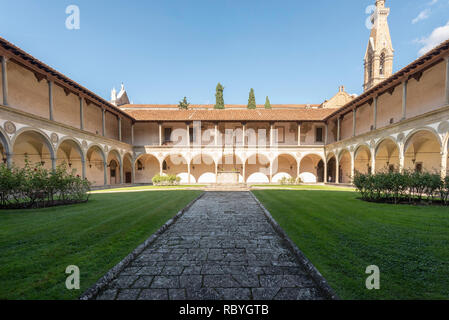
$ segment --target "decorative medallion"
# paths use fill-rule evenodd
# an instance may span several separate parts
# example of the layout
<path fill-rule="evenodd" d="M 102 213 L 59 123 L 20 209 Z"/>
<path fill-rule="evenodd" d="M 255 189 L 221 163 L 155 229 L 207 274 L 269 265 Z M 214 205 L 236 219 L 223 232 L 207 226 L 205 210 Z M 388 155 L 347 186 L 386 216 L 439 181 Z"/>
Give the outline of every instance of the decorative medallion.
<path fill-rule="evenodd" d="M 88 145 L 88 143 L 84 140 L 83 139 L 82 146 L 84 149 L 87 149 Z"/>
<path fill-rule="evenodd" d="M 108 147 L 106 144 L 104 147 L 104 151 L 107 152 L 108 152 Z"/>
<path fill-rule="evenodd" d="M 370 147 L 373 148 L 375 147 L 375 142 L 376 141 L 372 140 L 370 142 Z"/>
<path fill-rule="evenodd" d="M 56 133 L 52 133 L 50 138 L 52 143 L 55 144 L 57 144 L 59 140 L 59 138 L 57 134 Z"/>
<path fill-rule="evenodd" d="M 440 134 L 444 134 L 448 132 L 449 130 L 449 122 L 447 121 L 443 121 L 445 122 L 441 122 L 438 127 L 438 131 Z"/>
<path fill-rule="evenodd" d="M 354 146 L 351 146 L 349 150 L 351 151 L 349 152 L 353 152 L 355 148 Z"/>
<path fill-rule="evenodd" d="M 404 133 L 400 133 L 397 138 L 397 142 L 400 143 L 404 141 L 405 137 Z"/>
<path fill-rule="evenodd" d="M 10 121 L 6 121 L 4 125 L 5 131 L 9 134 L 14 134 L 16 131 L 16 126 Z"/>

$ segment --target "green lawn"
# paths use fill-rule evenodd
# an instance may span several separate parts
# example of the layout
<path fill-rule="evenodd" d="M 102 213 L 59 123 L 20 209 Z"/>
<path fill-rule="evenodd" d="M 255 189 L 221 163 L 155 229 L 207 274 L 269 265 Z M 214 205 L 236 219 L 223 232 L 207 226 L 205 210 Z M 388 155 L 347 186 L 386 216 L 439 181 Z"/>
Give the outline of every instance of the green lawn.
<path fill-rule="evenodd" d="M 353 192 L 343 192 L 280 190 L 259 190 L 253 191 L 291 238 L 324 276 L 342 299 L 449 299 L 449 207 L 430 207 L 368 203 L 357 199 L 358 194 Z M 365 287 L 366 274 L 365 270 L 368 265 L 377 265 L 380 269 L 380 290 L 369 291 Z"/>
<path fill-rule="evenodd" d="M 265 185 L 253 185 L 250 187 L 255 188 L 277 189 L 288 189 L 309 190 L 318 190 L 337 191 L 355 191 L 355 188 L 349 187 L 336 186 L 328 185 L 273 185 L 267 184 Z"/>
<path fill-rule="evenodd" d="M 149 190 L 152 191 L 156 190 L 177 189 L 201 188 L 205 186 L 206 185 L 186 185 L 164 186 L 159 186 L 147 185 L 145 186 L 130 187 L 118 188 L 105 189 L 99 190 L 91 191 L 92 194 L 97 193 L 113 192 L 124 191 L 145 191 Z"/>
<path fill-rule="evenodd" d="M 76 298 L 158 229 L 191 201 L 202 193 L 199 191 L 156 191 L 113 194 L 94 194 L 88 203 L 69 206 L 27 211 L 0 211 L 0 299 L 72 299 Z M 65 270 L 68 265 L 76 265 L 80 268 L 81 278 L 81 290 L 69 291 L 65 288 Z"/>

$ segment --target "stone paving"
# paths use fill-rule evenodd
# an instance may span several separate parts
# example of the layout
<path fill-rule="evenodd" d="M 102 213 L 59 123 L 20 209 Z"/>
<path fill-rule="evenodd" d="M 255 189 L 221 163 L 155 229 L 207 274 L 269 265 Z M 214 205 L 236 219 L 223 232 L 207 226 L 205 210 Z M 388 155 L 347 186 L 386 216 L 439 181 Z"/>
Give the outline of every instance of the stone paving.
<path fill-rule="evenodd" d="M 268 222 L 261 209 L 248 192 L 208 192 L 200 199 L 174 224 L 130 264 L 98 295 L 97 299 L 185 300 L 249 300 L 284 300 L 323 299 L 313 280 L 296 261 L 294 256 Z"/>

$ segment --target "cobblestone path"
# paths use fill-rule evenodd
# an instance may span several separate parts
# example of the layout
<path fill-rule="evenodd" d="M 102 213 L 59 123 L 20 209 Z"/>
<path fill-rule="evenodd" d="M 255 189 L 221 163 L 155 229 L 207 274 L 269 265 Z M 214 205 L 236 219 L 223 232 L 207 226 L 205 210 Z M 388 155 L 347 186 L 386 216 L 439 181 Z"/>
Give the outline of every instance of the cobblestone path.
<path fill-rule="evenodd" d="M 268 222 L 261 209 L 248 192 L 208 192 L 199 200 L 174 224 L 128 266 L 98 295 L 97 299 L 112 299 L 213 300 L 220 299 L 239 300 L 253 299 L 257 300 L 318 299 L 322 298 L 313 280 L 296 261 L 293 255 Z"/>

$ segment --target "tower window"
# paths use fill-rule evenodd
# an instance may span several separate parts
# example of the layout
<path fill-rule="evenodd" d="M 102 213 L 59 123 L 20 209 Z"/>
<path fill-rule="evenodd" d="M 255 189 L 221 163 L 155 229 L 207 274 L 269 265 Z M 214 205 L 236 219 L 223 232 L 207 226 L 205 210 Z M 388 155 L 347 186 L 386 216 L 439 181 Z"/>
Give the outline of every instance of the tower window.
<path fill-rule="evenodd" d="M 385 53 L 382 53 L 380 57 L 380 67 L 379 71 L 380 75 L 384 75 L 385 69 Z"/>
<path fill-rule="evenodd" d="M 371 52 L 368 57 L 368 67 L 367 65 L 368 71 L 368 81 L 371 81 L 373 74 L 373 56 Z"/>

